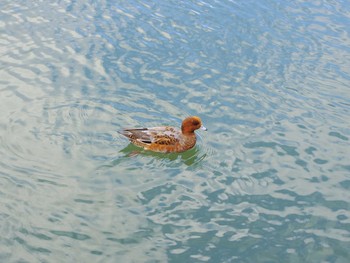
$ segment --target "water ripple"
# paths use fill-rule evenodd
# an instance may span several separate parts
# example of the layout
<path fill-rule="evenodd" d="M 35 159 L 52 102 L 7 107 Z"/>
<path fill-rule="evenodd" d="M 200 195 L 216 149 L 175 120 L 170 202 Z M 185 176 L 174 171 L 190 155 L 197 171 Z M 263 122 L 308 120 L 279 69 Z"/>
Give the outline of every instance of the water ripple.
<path fill-rule="evenodd" d="M 66 261 L 174 262 L 206 261 L 211 262 L 280 262 L 281 258 L 286 262 L 348 262 L 350 180 L 348 115 L 350 107 L 347 85 L 349 81 L 349 38 L 347 22 L 350 12 L 345 2 L 264 1 L 260 2 L 207 1 L 187 2 L 172 1 L 148 2 L 135 0 L 118 2 L 100 0 L 96 2 L 60 1 L 28 3 L 8 0 L 0 4 L 2 37 L 0 43 L 0 149 L 1 245 L 0 258 L 4 261 L 47 261 L 58 259 Z M 209 129 L 207 133 L 200 133 L 197 146 L 186 153 L 165 155 L 140 151 L 117 133 L 120 128 L 163 125 L 180 125 L 183 117 L 196 114 L 200 116 Z"/>

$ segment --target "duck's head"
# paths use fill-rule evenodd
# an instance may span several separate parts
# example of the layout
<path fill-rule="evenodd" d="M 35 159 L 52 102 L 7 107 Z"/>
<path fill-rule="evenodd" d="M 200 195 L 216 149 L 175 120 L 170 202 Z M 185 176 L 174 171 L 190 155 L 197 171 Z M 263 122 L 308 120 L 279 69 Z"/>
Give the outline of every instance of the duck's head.
<path fill-rule="evenodd" d="M 190 116 L 192 117 L 187 117 L 187 118 L 183 120 L 181 128 L 182 132 L 183 133 L 185 134 L 194 133 L 195 130 L 200 129 L 207 130 L 202 124 L 202 122 L 200 118 L 196 116 Z"/>

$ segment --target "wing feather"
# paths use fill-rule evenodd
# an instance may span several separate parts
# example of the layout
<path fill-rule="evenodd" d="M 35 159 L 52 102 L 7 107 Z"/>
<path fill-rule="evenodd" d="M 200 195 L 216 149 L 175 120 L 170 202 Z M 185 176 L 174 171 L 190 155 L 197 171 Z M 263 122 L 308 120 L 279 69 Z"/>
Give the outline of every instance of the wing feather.
<path fill-rule="evenodd" d="M 120 132 L 123 135 L 129 138 L 130 140 L 148 144 L 153 144 L 151 143 L 162 145 L 175 145 L 179 140 L 179 130 L 175 128 L 171 127 L 154 127 L 152 128 L 147 128 L 129 129 L 125 129 Z"/>

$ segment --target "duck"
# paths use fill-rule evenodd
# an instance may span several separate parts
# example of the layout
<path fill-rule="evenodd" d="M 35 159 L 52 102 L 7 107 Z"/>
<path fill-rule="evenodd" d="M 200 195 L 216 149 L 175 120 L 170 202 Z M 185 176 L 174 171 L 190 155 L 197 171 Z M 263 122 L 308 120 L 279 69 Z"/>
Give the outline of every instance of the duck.
<path fill-rule="evenodd" d="M 178 153 L 186 151 L 194 147 L 196 143 L 196 135 L 195 130 L 201 129 L 206 131 L 207 129 L 202 124 L 201 119 L 197 116 L 192 116 L 185 118 L 182 122 L 181 129 L 175 127 L 169 126 L 165 126 L 146 128 L 139 128 L 123 129 L 118 132 L 122 135 L 128 138 L 131 143 L 148 151 L 158 152 L 165 153 Z"/>

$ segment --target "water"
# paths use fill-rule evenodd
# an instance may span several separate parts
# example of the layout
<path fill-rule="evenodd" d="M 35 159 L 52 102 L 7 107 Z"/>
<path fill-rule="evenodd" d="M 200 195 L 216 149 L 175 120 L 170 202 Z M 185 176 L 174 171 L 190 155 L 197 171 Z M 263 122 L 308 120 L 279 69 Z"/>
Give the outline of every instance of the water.
<path fill-rule="evenodd" d="M 347 1 L 228 1 L 5 1 L 0 3 L 0 155 L 0 262 L 350 262 L 350 118 L 350 9 Z M 133 153 L 138 150 L 115 132 L 122 127 L 154 126 L 163 124 L 180 125 L 182 119 L 189 115 L 200 115 L 209 132 L 198 131 L 200 138 L 196 148 L 181 154 Z"/>

